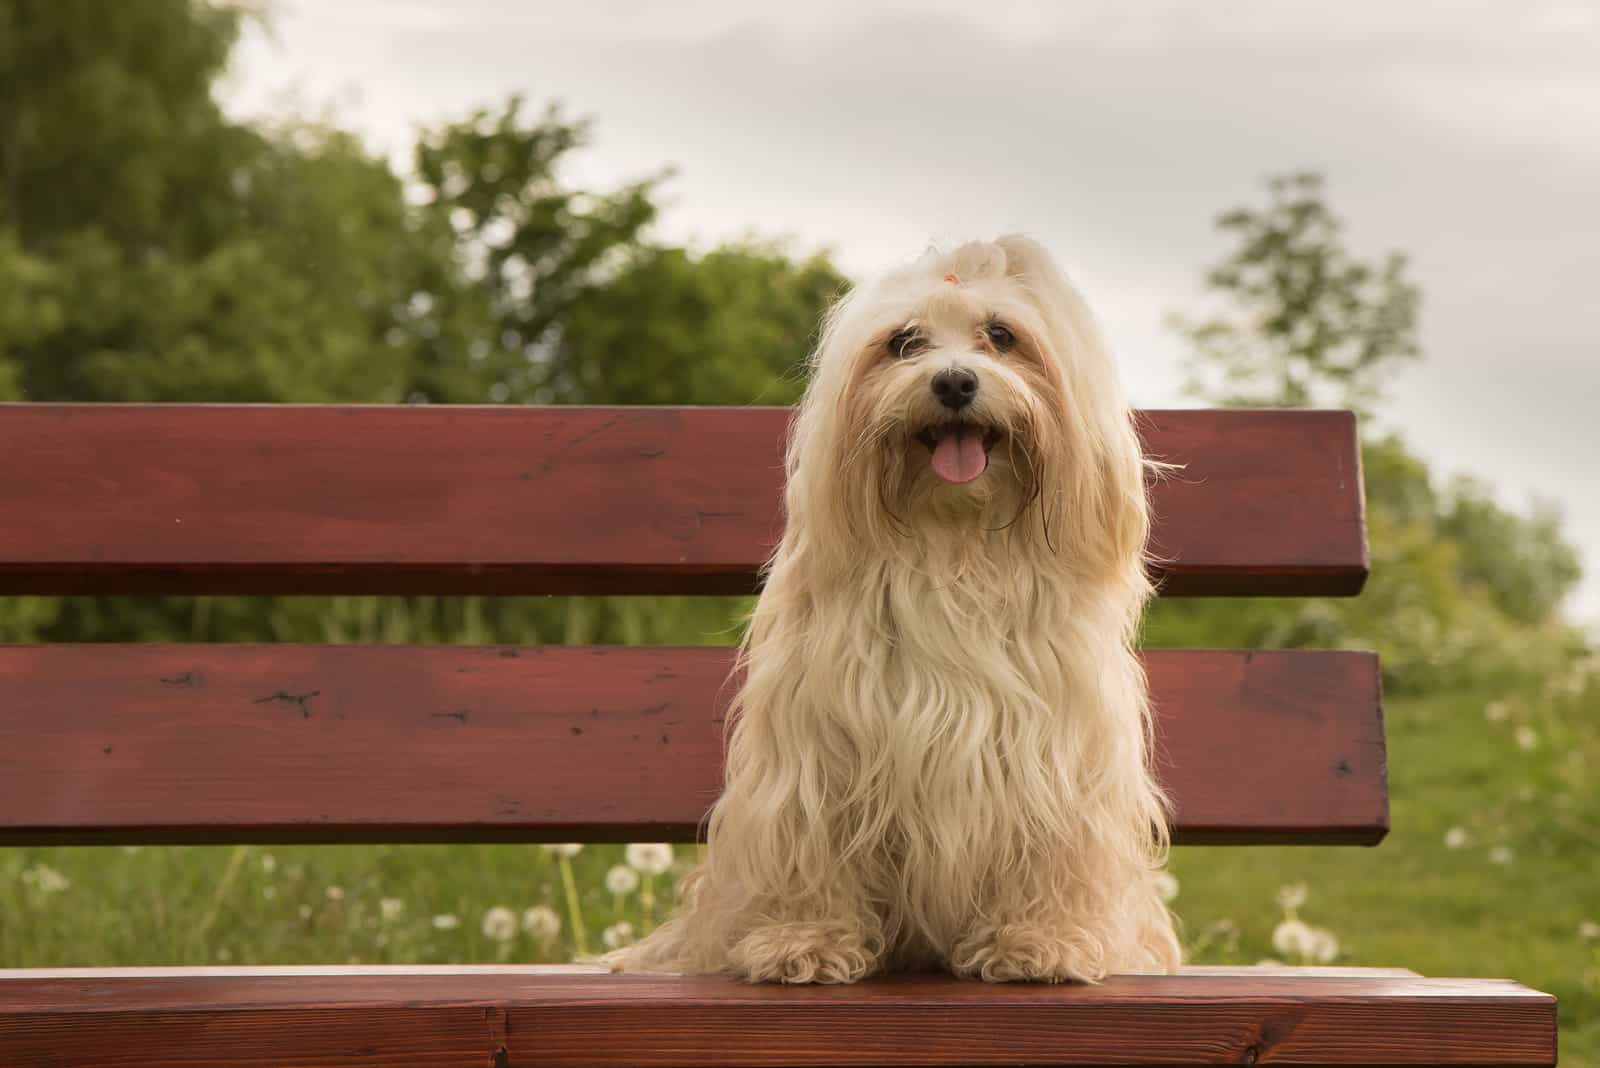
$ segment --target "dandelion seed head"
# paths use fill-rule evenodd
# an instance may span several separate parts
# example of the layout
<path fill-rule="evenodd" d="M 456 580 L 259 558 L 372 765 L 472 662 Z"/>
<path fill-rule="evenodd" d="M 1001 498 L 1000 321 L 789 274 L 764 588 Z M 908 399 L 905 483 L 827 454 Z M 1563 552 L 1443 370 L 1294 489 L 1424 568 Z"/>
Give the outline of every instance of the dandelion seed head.
<path fill-rule="evenodd" d="M 1293 911 L 1303 906 L 1308 897 L 1308 885 L 1302 882 L 1281 886 L 1277 895 L 1277 900 L 1281 908 L 1287 911 Z"/>
<path fill-rule="evenodd" d="M 1452 826 L 1445 832 L 1443 840 L 1447 849 L 1454 850 L 1459 850 L 1464 848 L 1469 844 L 1470 838 L 1467 831 L 1459 826 Z"/>
<path fill-rule="evenodd" d="M 631 943 L 634 939 L 634 930 L 631 924 L 625 921 L 606 927 L 602 933 L 602 941 L 607 948 L 614 950 Z"/>
<path fill-rule="evenodd" d="M 502 943 L 509 942 L 517 934 L 518 922 L 516 914 L 509 908 L 502 906 L 493 906 L 484 913 L 481 924 L 483 936 L 493 942 Z"/>
<path fill-rule="evenodd" d="M 1492 863 L 1503 866 L 1512 864 L 1514 858 L 1513 851 L 1506 845 L 1497 845 L 1488 851 L 1488 860 Z"/>
<path fill-rule="evenodd" d="M 625 848 L 625 859 L 628 864 L 643 874 L 654 876 L 663 874 L 671 867 L 674 857 L 672 846 L 664 843 L 632 843 Z"/>
<path fill-rule="evenodd" d="M 1153 874 L 1152 883 L 1159 898 L 1164 902 L 1170 903 L 1178 896 L 1180 888 L 1179 880 L 1169 872 L 1161 871 Z"/>
<path fill-rule="evenodd" d="M 542 847 L 548 852 L 556 856 L 569 858 L 578 855 L 584 847 L 581 843 L 566 843 L 564 844 L 546 844 Z"/>
<path fill-rule="evenodd" d="M 560 918 L 553 909 L 542 904 L 526 909 L 522 915 L 522 929 L 539 943 L 547 943 L 554 940 L 559 935 L 561 928 Z"/>
<path fill-rule="evenodd" d="M 380 899 L 379 905 L 381 918 L 387 922 L 392 922 L 401 916 L 405 907 L 405 903 L 402 899 L 391 897 L 385 897 Z"/>
<path fill-rule="evenodd" d="M 1299 960 L 1310 958 L 1315 945 L 1315 936 L 1313 930 L 1306 924 L 1298 920 L 1285 920 L 1277 925 L 1273 932 L 1272 939 L 1273 948 L 1284 957 Z"/>
<path fill-rule="evenodd" d="M 437 914 L 431 917 L 432 926 L 438 930 L 445 931 L 457 929 L 460 925 L 460 918 L 453 914 Z"/>
<path fill-rule="evenodd" d="M 609 869 L 605 878 L 605 884 L 609 892 L 618 896 L 626 896 L 637 890 L 640 882 L 638 873 L 631 867 L 624 865 L 617 865 Z"/>
<path fill-rule="evenodd" d="M 61 872 L 45 864 L 38 864 L 23 871 L 20 876 L 22 882 L 43 894 L 52 894 L 62 892 L 71 887 L 71 881 Z"/>
<path fill-rule="evenodd" d="M 1581 921 L 1578 927 L 1578 934 L 1581 939 L 1587 941 L 1600 941 L 1600 923 L 1590 920 Z"/>
<path fill-rule="evenodd" d="M 277 862 L 274 855 L 268 853 L 262 855 L 259 859 L 259 865 L 262 873 L 269 876 L 276 872 L 277 866 Z"/>
<path fill-rule="evenodd" d="M 325 890 L 325 896 L 329 901 L 338 902 L 344 900 L 345 896 L 345 892 L 343 888 L 337 885 L 330 885 Z"/>
<path fill-rule="evenodd" d="M 1539 744 L 1539 734 L 1531 727 L 1526 725 L 1516 727 L 1515 740 L 1519 748 L 1525 752 L 1533 751 Z"/>

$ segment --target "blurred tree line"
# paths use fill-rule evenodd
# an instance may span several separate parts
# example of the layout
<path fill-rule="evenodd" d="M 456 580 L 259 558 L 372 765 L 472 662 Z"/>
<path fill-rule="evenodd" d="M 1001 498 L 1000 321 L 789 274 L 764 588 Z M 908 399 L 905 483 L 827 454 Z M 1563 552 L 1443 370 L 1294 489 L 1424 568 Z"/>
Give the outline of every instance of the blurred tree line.
<path fill-rule="evenodd" d="M 0 0 L 0 399 L 99 401 L 559 403 L 789 403 L 822 310 L 846 285 L 827 259 L 752 241 L 696 252 L 652 238 L 663 172 L 614 190 L 575 189 L 560 172 L 591 131 L 555 108 L 532 112 L 517 100 L 420 134 L 409 171 L 400 176 L 349 133 L 317 122 L 232 122 L 212 97 L 248 13 L 199 0 Z M 1365 442 L 1374 577 L 1364 597 L 1348 601 L 1164 602 L 1150 620 L 1152 643 L 1378 646 L 1394 686 L 1423 686 L 1537 665 L 1577 645 L 1559 610 L 1579 571 L 1552 513 L 1512 514 L 1470 479 L 1438 487 L 1422 462 L 1392 435 Z M 1416 357 L 1416 293 L 1398 256 L 1374 266 L 1350 257 L 1315 176 L 1275 179 L 1266 205 L 1222 217 L 1238 248 L 1207 278 L 1216 314 L 1177 324 L 1193 345 L 1196 395 L 1213 402 L 1279 405 L 1336 402 L 1372 412 L 1396 364 Z M 372 598 L 0 599 L 0 640 L 603 641 L 726 641 L 737 621 L 738 599 Z"/>

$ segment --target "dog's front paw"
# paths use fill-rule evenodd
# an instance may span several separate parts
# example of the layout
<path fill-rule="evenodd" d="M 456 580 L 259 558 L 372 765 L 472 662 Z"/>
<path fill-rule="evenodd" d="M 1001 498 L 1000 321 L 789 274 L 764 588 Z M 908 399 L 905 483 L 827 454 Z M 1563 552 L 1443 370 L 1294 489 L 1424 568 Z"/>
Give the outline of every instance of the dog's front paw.
<path fill-rule="evenodd" d="M 759 927 L 751 931 L 734 946 L 729 956 L 733 971 L 752 982 L 815 983 L 849 983 L 863 978 L 878 969 L 878 956 L 855 929 L 841 924 L 806 922 L 790 922 Z"/>
<path fill-rule="evenodd" d="M 951 955 L 950 968 L 957 975 L 992 982 L 1097 982 L 1105 977 L 1107 970 L 1098 955 L 1042 927 L 1029 924 L 1001 924 L 983 928 L 962 940 Z"/>

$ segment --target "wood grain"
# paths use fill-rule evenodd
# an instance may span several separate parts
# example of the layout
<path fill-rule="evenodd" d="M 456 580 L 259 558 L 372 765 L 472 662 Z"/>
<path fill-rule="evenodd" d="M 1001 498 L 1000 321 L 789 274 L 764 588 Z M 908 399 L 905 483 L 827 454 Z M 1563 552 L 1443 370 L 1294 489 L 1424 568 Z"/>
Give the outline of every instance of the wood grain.
<path fill-rule="evenodd" d="M 0 594 L 521 593 L 748 593 L 780 530 L 781 447 L 789 416 L 786 409 L 59 405 L 0 405 Z M 1155 550 L 1166 594 L 1355 594 L 1368 572 L 1354 417 L 1330 411 L 1154 411 L 1139 420 L 1147 453 L 1182 468 L 1154 485 Z"/>
<path fill-rule="evenodd" d="M 243 645 L 0 645 L 0 844 L 138 842 L 645 841 L 690 839 L 720 787 L 722 723 L 730 649 L 653 647 L 446 647 Z M 1376 842 L 1387 829 L 1386 769 L 1376 659 L 1351 652 L 1162 651 L 1145 654 L 1158 714 L 1158 771 L 1176 801 L 1176 838 L 1184 842 Z"/>
<path fill-rule="evenodd" d="M 1288 1065 L 1554 1065 L 1556 1000 L 1510 982 L 1394 976 L 1274 975 L 1116 977 L 1099 986 L 985 985 L 935 976 L 898 976 L 845 988 L 753 986 L 716 978 L 574 974 L 360 974 L 282 977 L 216 975 L 120 979 L 115 972 L 73 978 L 0 980 L 0 1060 L 16 1068 L 175 1068 L 244 1066 L 374 1068 L 692 1066 L 1281 1064 Z"/>

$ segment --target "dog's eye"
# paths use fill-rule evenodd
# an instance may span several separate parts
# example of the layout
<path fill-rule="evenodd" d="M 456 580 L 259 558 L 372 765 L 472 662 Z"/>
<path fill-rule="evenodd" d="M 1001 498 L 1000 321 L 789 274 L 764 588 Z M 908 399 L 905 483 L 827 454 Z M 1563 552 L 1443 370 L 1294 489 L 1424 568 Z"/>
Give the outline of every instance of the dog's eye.
<path fill-rule="evenodd" d="M 913 328 L 905 328 L 892 335 L 887 342 L 887 348 L 897 358 L 906 358 L 914 355 L 926 347 L 926 342 Z"/>
<path fill-rule="evenodd" d="M 1015 344 L 1015 336 L 1009 328 L 999 322 L 990 322 L 985 329 L 985 334 L 990 343 L 998 350 L 1003 351 L 1011 349 Z"/>

